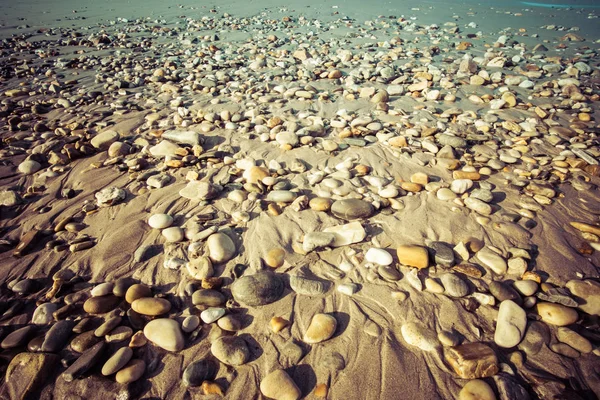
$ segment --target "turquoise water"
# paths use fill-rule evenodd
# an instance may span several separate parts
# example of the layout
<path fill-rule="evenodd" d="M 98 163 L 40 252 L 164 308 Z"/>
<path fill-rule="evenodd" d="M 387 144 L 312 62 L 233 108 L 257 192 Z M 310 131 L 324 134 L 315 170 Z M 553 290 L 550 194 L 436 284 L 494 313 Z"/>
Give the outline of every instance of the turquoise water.
<path fill-rule="evenodd" d="M 532 7 L 553 8 L 600 8 L 600 5 L 588 4 L 560 4 L 548 3 L 526 2 L 521 2 L 521 4 Z"/>

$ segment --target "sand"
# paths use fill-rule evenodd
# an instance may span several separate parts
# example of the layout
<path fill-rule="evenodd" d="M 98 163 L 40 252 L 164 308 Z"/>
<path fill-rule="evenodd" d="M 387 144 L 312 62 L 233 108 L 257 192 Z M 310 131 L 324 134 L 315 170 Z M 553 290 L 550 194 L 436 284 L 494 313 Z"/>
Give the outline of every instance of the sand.
<path fill-rule="evenodd" d="M 430 1 L 415 3 L 310 2 L 292 7 L 275 1 L 222 2 L 214 6 L 185 1 L 173 4 L 151 0 L 144 2 L 21 2 L 5 5 L 0 20 L 0 38 L 4 39 L 0 64 L 13 58 L 41 67 L 34 77 L 11 77 L 0 82 L 1 93 L 17 88 L 20 81 L 31 88 L 53 79 L 42 74 L 51 68 L 61 81 L 78 80 L 63 90 L 83 94 L 96 90 L 106 92 L 106 104 L 74 105 L 72 115 L 56 107 L 33 120 L 64 127 L 74 122 L 88 123 L 89 137 L 110 127 L 137 150 L 125 159 L 143 158 L 162 167 L 147 151 L 162 131 L 174 128 L 171 100 L 180 95 L 191 113 L 243 113 L 253 107 L 267 120 L 275 115 L 302 125 L 312 118 L 339 119 L 339 109 L 354 118 L 372 114 L 385 125 L 381 131 L 407 137 L 412 145 L 405 149 L 394 148 L 381 138 L 372 144 L 324 151 L 320 136 L 343 144 L 338 131 L 329 128 L 310 144 L 286 148 L 252 130 L 216 128 L 203 132 L 199 123 L 177 129 L 199 131 L 213 167 L 162 168 L 174 179 L 164 188 L 148 190 L 137 172 L 106 163 L 106 150 L 28 175 L 16 168 L 33 150 L 46 154 L 53 143 L 28 129 L 15 134 L 5 115 L 0 123 L 3 156 L 0 166 L 0 189 L 17 191 L 25 201 L 1 208 L 0 231 L 6 250 L 0 254 L 0 278 L 4 309 L 19 302 L 19 311 L 3 319 L 4 335 L 29 323 L 37 302 L 43 299 L 55 273 L 68 268 L 81 278 L 78 290 L 129 276 L 153 288 L 154 294 L 166 297 L 173 306 L 168 317 L 179 320 L 202 311 L 192 306 L 188 285 L 194 282 L 183 267 L 174 270 L 163 267 L 167 257 L 187 258 L 189 240 L 172 245 L 146 223 L 151 214 L 168 213 L 174 217 L 174 226 L 183 226 L 198 215 L 211 215 L 204 227 L 215 225 L 225 230 L 237 246 L 234 259 L 215 265 L 215 276 L 224 277 L 223 293 L 229 296 L 237 265 L 247 266 L 246 275 L 264 269 L 264 256 L 273 248 L 285 249 L 285 263 L 274 271 L 287 283 L 279 300 L 261 307 L 245 307 L 230 300 L 227 313 L 244 317 L 249 323 L 237 333 L 250 345 L 250 362 L 235 368 L 221 363 L 215 381 L 229 399 L 261 398 L 259 383 L 271 370 L 284 368 L 306 398 L 313 398 L 317 384 L 327 384 L 330 399 L 455 399 L 468 380 L 459 378 L 445 359 L 441 343 L 431 353 L 407 344 L 400 327 L 416 321 L 432 333 L 451 332 L 463 343 L 484 342 L 492 345 L 504 370 L 516 378 L 511 387 L 522 387 L 533 398 L 596 398 L 600 393 L 598 361 L 598 318 L 579 311 L 580 321 L 571 327 L 586 334 L 596 351 L 573 358 L 552 351 L 548 342 L 538 353 L 495 347 L 494 336 L 498 305 L 481 305 L 471 296 L 458 299 L 412 287 L 407 276 L 413 268 L 397 263 L 396 247 L 407 244 L 429 246 L 437 240 L 454 246 L 479 240 L 497 249 L 506 261 L 517 247 L 529 253 L 528 268 L 551 288 L 575 279 L 599 280 L 596 237 L 583 237 L 569 222 L 598 223 L 598 177 L 583 166 L 557 165 L 565 179 L 543 178 L 558 194 L 530 218 L 520 216 L 524 189 L 514 182 L 517 168 L 530 172 L 534 168 L 522 160 L 481 179 L 492 185 L 494 213 L 486 219 L 457 202 L 438 200 L 435 185 L 396 197 L 396 203 L 366 196 L 381 206 L 374 215 L 361 220 L 368 236 L 359 243 L 303 253 L 301 242 L 306 234 L 347 223 L 331 213 L 283 206 L 280 216 L 267 211 L 267 202 L 247 200 L 239 204 L 226 197 L 233 188 L 247 191 L 241 172 L 224 162 L 224 155 L 268 165 L 273 160 L 282 165 L 285 175 L 270 171 L 300 194 L 343 198 L 342 192 L 308 182 L 310 171 L 330 171 L 345 160 L 370 167 L 369 176 L 385 178 L 396 187 L 421 171 L 433 182 L 451 183 L 454 176 L 405 132 L 409 127 L 436 126 L 444 111 L 455 107 L 480 119 L 488 114 L 489 104 L 473 104 L 469 95 L 500 97 L 494 87 L 463 84 L 442 93 L 456 93 L 456 102 L 430 101 L 404 94 L 391 96 L 386 113 L 356 91 L 354 100 L 334 91 L 352 86 L 334 80 L 311 78 L 291 83 L 290 64 L 239 73 L 251 90 L 233 101 L 227 96 L 183 89 L 177 94 L 161 92 L 160 83 L 148 81 L 121 94 L 93 80 L 97 74 L 110 77 L 114 70 L 95 65 L 88 69 L 62 68 L 63 63 L 83 56 L 99 59 L 130 55 L 146 63 L 145 68 L 160 69 L 180 46 L 191 53 L 213 44 L 221 49 L 250 47 L 236 61 L 247 66 L 268 35 L 289 36 L 271 24 L 257 22 L 291 16 L 293 37 L 280 48 L 293 52 L 301 42 L 319 50 L 326 41 L 359 55 L 378 55 L 361 63 L 375 67 L 382 56 L 376 44 L 399 36 L 415 54 L 397 62 L 410 76 L 429 64 L 443 66 L 445 57 L 457 60 L 465 54 L 454 48 L 428 59 L 423 49 L 467 41 L 474 45 L 465 52 L 479 58 L 505 33 L 526 47 L 497 49 L 509 58 L 519 55 L 535 63 L 530 50 L 540 42 L 550 49 L 543 57 L 560 56 L 563 64 L 584 59 L 594 71 L 581 76 L 581 87 L 590 89 L 582 106 L 592 118 L 581 137 L 591 158 L 598 158 L 598 42 L 597 6 L 581 0 L 566 8 L 557 0 L 554 8 L 513 1 L 452 4 Z M 39 398 L 94 399 L 102 397 L 179 399 L 201 397 L 201 387 L 184 387 L 181 373 L 193 361 L 210 357 L 211 342 L 224 333 L 214 324 L 205 324 L 189 335 L 182 351 L 170 352 L 151 344 L 135 349 L 135 358 L 146 360 L 147 370 L 140 380 L 126 385 L 101 375 L 102 361 L 81 378 L 67 383 L 60 374 L 67 368 L 58 364 L 34 392 Z M 130 32 L 133 44 L 146 35 L 157 48 L 137 54 L 126 48 L 50 45 L 60 53 L 43 59 L 27 50 L 13 51 L 8 40 L 14 35 L 28 35 L 27 42 L 60 40 L 58 30 L 80 32 L 83 38 L 104 30 L 112 37 L 137 23 L 170 28 L 182 27 L 187 20 L 220 19 L 227 12 L 243 27 L 238 30 L 208 28 L 172 36 L 148 32 Z M 86 225 L 80 233 L 93 238 L 94 247 L 77 252 L 48 250 L 46 246 L 58 221 L 71 216 Z M 187 185 L 187 171 L 199 171 L 201 179 L 227 182 L 217 198 L 202 202 L 186 200 L 178 193 Z M 498 110 L 500 121 L 533 118 L 533 106 L 561 101 L 533 96 L 530 89 L 510 87 L 524 107 Z M 377 268 L 362 262 L 363 255 L 371 247 L 387 249 L 403 279 L 390 283 L 377 275 Z M 338 320 L 333 338 L 310 346 L 301 341 L 314 314 L 329 313 Z M 310 296 L 293 293 L 288 276 L 307 272 L 334 285 L 327 293 Z M 279 84 L 298 87 L 310 84 L 319 92 L 329 92 L 330 99 L 273 101 L 284 97 L 272 89 Z M 86 214 L 81 211 L 85 202 L 95 203 L 94 194 L 107 187 L 124 188 L 127 194 L 123 202 Z M 471 253 L 470 262 L 486 272 L 481 279 L 463 276 L 471 292 L 486 293 L 493 280 L 512 282 L 522 277 L 495 275 Z M 560 164 L 560 153 L 571 145 L 565 140 L 561 149 L 542 139 L 528 142 L 530 156 L 547 156 Z M 35 228 L 43 231 L 21 258 L 10 255 L 21 237 Z M 26 277 L 37 281 L 37 290 L 20 296 L 8 288 Z M 419 272 L 420 279 L 438 278 L 448 270 L 434 264 Z M 139 263 L 134 255 L 141 246 L 157 246 L 159 253 Z M 429 29 L 402 30 L 384 25 L 399 18 Z M 272 317 L 283 317 L 292 323 L 277 334 L 268 328 Z M 343 173 L 334 176 L 351 197 L 360 192 Z M 449 27 L 445 22 L 456 22 L 462 36 L 446 32 L 433 39 L 427 35 Z M 346 283 L 356 283 L 359 290 L 350 297 L 333 288 Z M 485 378 L 501 399 L 519 398 L 504 394 L 497 379 Z M 391 81 L 359 81 L 358 86 L 386 89 Z M 359 264 L 341 274 L 340 263 L 356 254 Z M 27 349 L 3 350 L 3 371 L 15 354 Z M 49 92 L 16 100 L 43 101 L 57 97 Z M 554 118 L 564 127 L 572 123 L 571 110 Z M 585 37 L 585 42 L 558 41 L 569 32 Z M 58 355 L 69 364 L 76 356 L 67 347 Z M 159 126 L 146 123 L 148 114 L 160 114 Z M 76 319 L 84 315 L 79 304 L 67 317 Z M 365 193 L 377 193 L 377 187 L 362 180 Z M 326 30 L 298 21 L 302 15 L 307 22 L 319 20 Z M 0 389 L 7 399 L 13 385 L 10 380 Z M 527 308 L 529 323 L 539 318 L 534 308 Z M 117 97 L 137 107 L 115 107 Z M 291 172 L 299 159 L 307 172 Z M 78 234 L 62 232 L 56 235 L 70 241 Z M 499 144 L 508 139 L 506 129 L 497 135 Z M 51 300 L 62 307 L 66 292 Z M 586 178 L 586 190 L 571 183 Z M 75 190 L 72 198 L 63 197 L 63 189 Z M 199 36 L 199 43 L 187 44 L 181 41 Z M 549 326 L 554 345 L 557 327 Z M 485 165 L 463 157 L 478 169 Z M 579 57 L 586 50 L 593 52 L 589 58 Z M 403 302 L 391 294 L 405 293 Z M 579 159 L 570 152 L 563 159 Z M 235 68 L 227 71 L 236 81 Z M 216 33 L 218 40 L 203 39 Z"/>

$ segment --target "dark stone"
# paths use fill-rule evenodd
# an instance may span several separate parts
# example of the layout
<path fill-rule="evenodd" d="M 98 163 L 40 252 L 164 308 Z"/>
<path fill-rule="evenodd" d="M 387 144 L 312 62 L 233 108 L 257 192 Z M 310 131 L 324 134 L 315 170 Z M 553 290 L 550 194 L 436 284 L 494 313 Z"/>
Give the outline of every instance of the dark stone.
<path fill-rule="evenodd" d="M 107 345 L 104 341 L 98 343 L 81 355 L 62 375 L 65 381 L 72 382 L 76 378 L 82 375 L 95 365 L 100 360 L 103 355 L 104 350 Z"/>
<path fill-rule="evenodd" d="M 20 347 L 25 345 L 33 333 L 35 328 L 29 325 L 18 329 L 11 333 L 4 339 L 0 345 L 4 349 L 10 349 Z"/>
<path fill-rule="evenodd" d="M 503 282 L 492 281 L 489 286 L 490 293 L 500 302 L 507 300 L 511 300 L 518 304 L 518 305 L 522 305 L 522 299 L 518 292 L 511 286 Z"/>
<path fill-rule="evenodd" d="M 443 267 L 449 268 L 455 265 L 455 260 L 453 248 L 446 244 L 442 242 L 437 241 L 432 243 L 428 246 L 430 253 L 430 258 L 434 259 L 435 263 Z"/>
<path fill-rule="evenodd" d="M 72 332 L 72 328 L 75 326 L 74 322 L 66 320 L 62 320 L 53 325 L 50 329 L 46 334 L 44 341 L 41 347 L 41 351 L 45 352 L 49 352 L 53 353 L 58 352 L 65 346 Z"/>
<path fill-rule="evenodd" d="M 258 306 L 272 303 L 279 299 L 283 292 L 284 285 L 281 279 L 275 274 L 269 271 L 260 271 L 253 275 L 244 276 L 235 281 L 231 287 L 231 292 L 235 300 L 242 304 L 249 306 Z"/>
<path fill-rule="evenodd" d="M 6 371 L 5 380 L 9 398 L 22 400 L 29 399 L 38 398 L 35 393 L 46 381 L 53 372 L 59 362 L 59 358 L 56 354 L 40 353 L 28 353 L 24 352 L 17 355 L 12 359 Z"/>
<path fill-rule="evenodd" d="M 192 296 L 192 303 L 195 305 L 202 305 L 212 307 L 223 305 L 226 301 L 226 297 L 220 292 L 216 290 L 208 289 L 201 289 L 194 292 Z"/>
<path fill-rule="evenodd" d="M 346 199 L 344 200 L 338 200 L 333 203 L 331 207 L 331 212 L 337 217 L 342 219 L 349 220 L 367 218 L 374 214 L 374 208 L 372 204 L 366 201 L 358 199 Z"/>
<path fill-rule="evenodd" d="M 87 300 L 85 302 L 83 307 L 85 312 L 92 314 L 102 314 L 110 311 L 117 307 L 122 300 L 122 299 L 113 295 L 106 295 L 108 296 L 91 297 Z"/>
<path fill-rule="evenodd" d="M 114 282 L 113 294 L 118 297 L 125 297 L 125 295 L 129 287 L 136 283 L 135 279 L 130 278 L 126 277 L 128 278 L 120 278 Z"/>
<path fill-rule="evenodd" d="M 41 346 L 43 343 L 45 336 L 46 335 L 42 335 L 36 337 L 29 341 L 27 347 L 30 352 L 40 352 L 41 350 Z"/>
<path fill-rule="evenodd" d="M 197 386 L 201 385 L 205 381 L 210 381 L 214 380 L 218 371 L 218 366 L 213 361 L 207 360 L 200 360 L 192 362 L 184 371 L 183 374 L 183 382 L 185 386 Z"/>

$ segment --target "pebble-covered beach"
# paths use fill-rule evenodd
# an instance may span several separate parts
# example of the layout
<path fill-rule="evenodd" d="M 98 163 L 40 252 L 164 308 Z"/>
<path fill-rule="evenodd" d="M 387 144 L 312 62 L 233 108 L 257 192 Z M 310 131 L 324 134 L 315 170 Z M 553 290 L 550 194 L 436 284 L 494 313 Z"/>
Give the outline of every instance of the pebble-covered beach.
<path fill-rule="evenodd" d="M 0 20 L 0 399 L 458 399 L 462 400 L 595 399 L 600 395 L 600 141 L 600 32 L 597 8 L 527 6 L 516 2 L 503 6 L 488 2 L 449 6 L 439 3 L 375 5 L 324 2 L 290 7 L 277 4 L 157 4 L 147 6 L 67 5 L 69 12 L 16 4 Z"/>

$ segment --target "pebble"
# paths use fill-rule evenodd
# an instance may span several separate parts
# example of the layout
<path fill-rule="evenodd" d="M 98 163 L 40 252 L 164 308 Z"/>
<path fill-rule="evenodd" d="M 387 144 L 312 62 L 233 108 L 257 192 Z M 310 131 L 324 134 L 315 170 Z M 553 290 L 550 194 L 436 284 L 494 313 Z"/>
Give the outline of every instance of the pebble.
<path fill-rule="evenodd" d="M 360 219 L 368 218 L 373 215 L 374 211 L 373 205 L 363 200 L 357 199 L 348 199 L 344 200 L 337 200 L 332 204 L 331 209 L 332 214 L 339 218 L 347 220 Z"/>
<path fill-rule="evenodd" d="M 348 296 L 352 296 L 354 294 L 359 291 L 360 288 L 358 284 L 352 283 L 346 283 L 344 284 L 339 284 L 337 288 L 337 291 Z"/>
<path fill-rule="evenodd" d="M 325 280 L 308 278 L 296 275 L 290 275 L 289 280 L 290 286 L 293 291 L 299 294 L 307 296 L 315 296 L 325 294 L 329 289 L 331 285 L 330 282 Z"/>
<path fill-rule="evenodd" d="M 179 227 L 168 227 L 170 228 L 163 229 L 161 233 L 162 233 L 162 235 L 168 243 L 176 243 L 181 241 L 184 240 L 184 230 Z"/>
<path fill-rule="evenodd" d="M 108 150 L 111 145 L 119 139 L 119 135 L 116 131 L 112 130 L 107 130 L 100 133 L 95 136 L 91 139 L 90 144 L 97 149 L 104 150 Z"/>
<path fill-rule="evenodd" d="M 31 175 L 39 171 L 42 167 L 40 163 L 36 161 L 32 160 L 26 160 L 19 164 L 18 168 L 19 172 L 20 172 L 25 175 Z"/>
<path fill-rule="evenodd" d="M 74 326 L 74 322 L 66 320 L 61 320 L 54 324 L 46 334 L 44 341 L 41 347 L 41 351 L 46 352 L 55 353 L 60 351 L 67 343 L 68 339 L 72 332 Z"/>
<path fill-rule="evenodd" d="M 163 229 L 167 228 L 171 226 L 174 220 L 173 217 L 167 214 L 154 214 L 149 218 L 148 222 L 149 226 L 153 228 L 154 229 Z"/>
<path fill-rule="evenodd" d="M 226 365 L 237 366 L 245 364 L 250 359 L 250 352 L 244 339 L 238 336 L 223 336 L 214 341 L 211 346 L 211 352 L 213 356 Z"/>
<path fill-rule="evenodd" d="M 225 315 L 226 311 L 224 308 L 214 307 L 212 307 L 205 310 L 201 313 L 200 317 L 203 322 L 207 324 L 210 324 L 218 320 Z"/>
<path fill-rule="evenodd" d="M 104 337 L 107 343 L 115 343 L 123 341 L 129 339 L 133 334 L 133 329 L 127 326 L 119 326 L 110 331 L 111 332 Z"/>
<path fill-rule="evenodd" d="M 113 187 L 109 187 L 104 189 L 94 194 L 99 207 L 105 207 L 114 205 L 122 201 L 126 198 L 126 194 L 125 190 L 119 188 Z"/>
<path fill-rule="evenodd" d="M 402 245 L 397 248 L 397 253 L 398 259 L 401 264 L 421 269 L 429 267 L 429 257 L 427 249 L 425 247 L 414 245 Z"/>
<path fill-rule="evenodd" d="M 208 257 L 199 257 L 189 261 L 186 265 L 186 269 L 188 273 L 193 279 L 200 280 L 211 278 L 214 274 L 214 268 L 211 261 Z"/>
<path fill-rule="evenodd" d="M 443 242 L 435 241 L 437 242 L 431 242 L 428 246 L 435 264 L 439 265 L 443 267 L 448 268 L 454 266 L 455 262 L 455 258 L 454 251 L 452 247 Z"/>
<path fill-rule="evenodd" d="M 224 263 L 230 260 L 235 256 L 236 252 L 236 248 L 235 244 L 231 238 L 224 233 L 220 232 L 212 234 L 208 237 L 207 242 L 207 246 L 210 260 L 215 264 Z"/>
<path fill-rule="evenodd" d="M 166 318 L 161 318 L 150 321 L 145 327 L 143 331 L 144 335 L 149 341 L 162 348 L 168 351 L 179 351 L 183 349 L 185 344 L 185 341 L 179 325 L 176 321 Z"/>
<path fill-rule="evenodd" d="M 132 309 L 136 312 L 143 315 L 154 316 L 158 316 L 167 313 L 171 310 L 171 303 L 167 300 L 162 298 L 142 297 L 144 298 L 139 298 L 133 301 L 131 304 Z"/>
<path fill-rule="evenodd" d="M 537 282 L 530 280 L 523 280 L 521 281 L 516 281 L 512 284 L 518 292 L 524 296 L 530 296 L 534 295 L 538 288 L 538 286 Z"/>
<path fill-rule="evenodd" d="M 91 292 L 91 295 L 96 297 L 101 296 L 105 296 L 112 293 L 113 291 L 114 284 L 111 282 L 105 282 L 94 287 Z"/>
<path fill-rule="evenodd" d="M 196 315 L 190 315 L 185 318 L 182 322 L 182 331 L 188 333 L 189 333 L 195 330 L 200 324 L 200 318 Z"/>
<path fill-rule="evenodd" d="M 582 353 L 590 353 L 593 349 L 591 342 L 589 340 L 578 333 L 568 328 L 564 327 L 559 327 L 557 330 L 557 339 L 561 342 L 566 344 L 578 351 Z"/>
<path fill-rule="evenodd" d="M 509 348 L 513 347 L 519 344 L 524 337 L 527 324 L 527 319 L 525 311 L 514 302 L 510 300 L 504 300 L 500 305 L 496 324 L 496 328 L 494 338 L 495 343 L 500 347 Z"/>
<path fill-rule="evenodd" d="M 447 273 L 440 276 L 441 282 L 445 290 L 445 294 L 452 297 L 460 298 L 465 296 L 469 294 L 469 288 L 466 282 L 456 275 L 451 273 Z"/>
<path fill-rule="evenodd" d="M 325 212 L 330 210 L 333 203 L 333 200 L 332 200 L 328 198 L 318 197 L 314 197 L 316 198 L 312 198 L 309 202 L 309 208 L 314 211 L 321 211 Z"/>
<path fill-rule="evenodd" d="M 151 297 L 152 293 L 151 288 L 143 284 L 133 284 L 126 290 L 125 297 L 126 301 L 130 304 L 134 302 L 135 300 L 147 297 Z"/>
<path fill-rule="evenodd" d="M 233 314 L 229 314 L 222 317 L 217 320 L 217 325 L 222 329 L 226 331 L 233 332 L 237 332 L 243 328 L 242 320 L 241 322 L 240 318 Z"/>
<path fill-rule="evenodd" d="M 459 377 L 463 379 L 476 379 L 490 377 L 496 375 L 499 371 L 498 359 L 492 348 L 483 343 L 475 342 L 473 343 L 468 343 L 453 347 L 448 349 L 444 354 L 445 359 Z"/>
<path fill-rule="evenodd" d="M 130 361 L 133 356 L 133 350 L 128 347 L 122 347 L 115 352 L 104 364 L 101 371 L 102 375 L 107 376 L 117 373 L 121 369 Z"/>
<path fill-rule="evenodd" d="M 191 387 L 200 386 L 203 382 L 208 381 L 214 380 L 217 374 L 218 370 L 218 366 L 214 361 L 201 359 L 191 362 L 185 369 L 183 373 L 182 380 L 186 387 Z"/>
<path fill-rule="evenodd" d="M 549 329 L 547 325 L 541 322 L 537 321 L 532 321 L 528 327 L 524 338 L 520 344 L 519 343 L 519 348 L 529 355 L 534 355 L 540 352 L 545 344 L 547 345 L 550 341 L 550 333 Z"/>
<path fill-rule="evenodd" d="M 300 399 L 302 392 L 289 375 L 283 369 L 277 369 L 268 374 L 261 380 L 260 387 L 260 391 L 265 397 L 277 400 L 296 400 Z"/>
<path fill-rule="evenodd" d="M 333 336 L 337 327 L 337 321 L 335 317 L 329 314 L 320 313 L 314 315 L 304 335 L 303 340 L 305 343 L 314 344 L 328 340 Z"/>
<path fill-rule="evenodd" d="M 583 301 L 579 302 L 578 308 L 589 315 L 593 315 L 600 316 L 600 283 L 592 280 L 572 280 L 566 283 L 566 287 L 571 291 L 572 295 L 582 299 Z"/>
<path fill-rule="evenodd" d="M 298 193 L 285 190 L 272 190 L 267 196 L 266 200 L 276 203 L 290 203 L 294 201 L 298 197 Z"/>
<path fill-rule="evenodd" d="M 67 382 L 71 382 L 75 379 L 84 374 L 98 363 L 103 356 L 106 347 L 106 343 L 102 341 L 87 350 L 72 364 L 62 373 L 63 379 Z"/>
<path fill-rule="evenodd" d="M 32 323 L 36 325 L 46 325 L 54 321 L 53 314 L 58 308 L 57 304 L 51 303 L 45 303 L 38 306 L 35 310 L 32 317 Z"/>
<path fill-rule="evenodd" d="M 466 383 L 459 393 L 458 400 L 496 400 L 495 394 L 492 388 L 484 381 L 480 379 L 475 379 Z"/>
<path fill-rule="evenodd" d="M 374 264 L 386 266 L 392 264 L 393 259 L 390 253 L 384 249 L 376 248 L 370 248 L 365 255 L 365 260 Z"/>
<path fill-rule="evenodd" d="M 208 289 L 201 289 L 194 292 L 192 296 L 192 303 L 195 305 L 202 305 L 212 307 L 216 307 L 222 305 L 226 302 L 226 297 L 220 292 L 216 290 Z"/>
<path fill-rule="evenodd" d="M 434 331 L 431 330 L 419 323 L 409 322 L 402 325 L 401 330 L 402 336 L 409 345 L 415 346 L 422 350 L 427 352 L 436 350 L 439 346 L 439 341 L 437 340 L 437 336 Z"/>
<path fill-rule="evenodd" d="M 282 266 L 284 262 L 286 253 L 284 249 L 280 248 L 275 248 L 268 251 L 264 258 L 265 264 L 269 267 L 274 268 L 278 268 Z"/>
<path fill-rule="evenodd" d="M 121 384 L 125 384 L 134 382 L 138 380 L 144 375 L 146 368 L 146 364 L 144 360 L 140 359 L 132 359 L 121 369 L 116 373 L 115 381 Z"/>
<path fill-rule="evenodd" d="M 543 321 L 551 325 L 560 326 L 566 326 L 575 323 L 579 318 L 578 314 L 576 310 L 559 304 L 544 302 L 539 302 L 536 306 L 537 311 Z"/>
<path fill-rule="evenodd" d="M 34 326 L 24 326 L 12 332 L 5 337 L 0 345 L 4 349 L 11 349 L 19 347 L 24 346 L 29 339 L 32 335 L 34 331 Z"/>
<path fill-rule="evenodd" d="M 276 275 L 268 271 L 260 271 L 253 275 L 246 275 L 236 280 L 231 287 L 231 292 L 234 299 L 241 304 L 253 307 L 272 303 L 278 300 L 283 293 L 284 285 L 280 278 Z"/>
<path fill-rule="evenodd" d="M 498 281 L 494 281 L 489 284 L 489 288 L 490 292 L 497 300 L 501 302 L 507 300 L 511 300 L 518 304 L 522 304 L 522 299 L 516 290 L 515 290 L 505 282 Z"/>
<path fill-rule="evenodd" d="M 489 268 L 495 273 L 499 275 L 503 275 L 507 272 L 508 266 L 505 259 L 503 258 L 488 247 L 485 247 L 477 252 L 477 257 L 481 263 L 485 266 Z"/>

